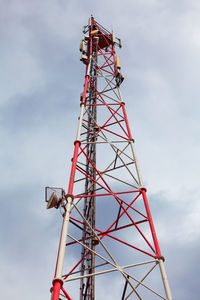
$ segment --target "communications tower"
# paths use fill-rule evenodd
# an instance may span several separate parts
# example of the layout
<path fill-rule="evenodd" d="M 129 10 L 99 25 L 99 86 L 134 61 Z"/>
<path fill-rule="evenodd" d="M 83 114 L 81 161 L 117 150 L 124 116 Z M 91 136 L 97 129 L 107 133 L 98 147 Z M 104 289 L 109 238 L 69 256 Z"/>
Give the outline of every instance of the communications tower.
<path fill-rule="evenodd" d="M 51 293 L 51 300 L 68 299 L 80 300 L 119 299 L 164 299 L 171 300 L 172 298 L 164 266 L 164 258 L 161 254 L 149 207 L 145 188 L 143 184 L 136 156 L 133 138 L 131 134 L 126 112 L 125 105 L 120 89 L 124 77 L 121 71 L 120 57 L 116 55 L 116 47 L 122 48 L 121 40 L 116 37 L 114 33 L 107 30 L 91 17 L 87 26 L 83 29 L 84 37 L 80 44 L 81 60 L 86 67 L 85 75 L 84 88 L 80 98 L 80 115 L 78 119 L 78 128 L 74 146 L 74 151 L 68 189 L 66 193 L 63 189 L 52 187 L 46 187 L 46 194 L 47 208 L 60 208 L 63 214 L 63 221 L 55 271 Z"/>

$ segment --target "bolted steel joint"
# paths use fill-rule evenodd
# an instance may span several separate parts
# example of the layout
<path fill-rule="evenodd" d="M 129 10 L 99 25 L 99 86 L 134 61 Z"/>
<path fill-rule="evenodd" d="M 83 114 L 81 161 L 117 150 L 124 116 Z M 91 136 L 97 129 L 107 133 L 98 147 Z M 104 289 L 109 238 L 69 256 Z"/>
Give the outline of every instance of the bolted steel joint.
<path fill-rule="evenodd" d="M 75 140 L 74 143 L 75 146 L 77 142 L 78 143 L 80 147 L 81 143 L 79 140 Z"/>
<path fill-rule="evenodd" d="M 71 200 L 72 203 L 74 199 L 74 195 L 72 194 L 67 194 L 66 193 L 65 198 L 67 202 L 67 203 Z"/>
<path fill-rule="evenodd" d="M 164 256 L 160 256 L 156 258 L 159 260 L 162 260 L 164 262 L 165 261 L 165 257 Z"/>
<path fill-rule="evenodd" d="M 52 282 L 53 286 L 57 281 L 58 282 L 61 284 L 62 287 L 64 282 L 62 279 L 63 278 L 54 278 Z M 50 289 L 50 291 L 53 290 L 53 287 Z"/>

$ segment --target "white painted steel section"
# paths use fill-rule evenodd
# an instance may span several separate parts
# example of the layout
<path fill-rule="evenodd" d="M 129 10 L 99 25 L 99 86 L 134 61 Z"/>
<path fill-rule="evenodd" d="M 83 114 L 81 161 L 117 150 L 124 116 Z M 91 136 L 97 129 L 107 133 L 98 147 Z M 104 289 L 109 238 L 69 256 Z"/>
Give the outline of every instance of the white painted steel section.
<path fill-rule="evenodd" d="M 143 183 L 140 170 L 139 168 L 138 161 L 136 155 L 134 144 L 134 142 L 132 141 L 130 141 L 132 152 L 135 162 L 136 171 L 138 176 L 138 179 L 140 187 L 141 188 L 143 187 Z M 118 88 L 118 90 L 120 97 L 120 101 L 123 102 L 122 96 L 120 88 Z"/>
<path fill-rule="evenodd" d="M 79 279 L 83 278 L 92 277 L 104 274 L 113 272 L 118 271 L 123 272 L 125 269 L 133 267 L 135 265 L 127 265 L 129 266 L 118 267 L 111 269 L 97 272 L 88 274 L 82 276 L 78 276 L 73 278 L 66 279 L 65 282 L 73 281 Z"/>
<path fill-rule="evenodd" d="M 140 187 L 141 188 L 143 187 L 143 183 L 142 179 L 141 174 L 138 163 L 135 151 L 134 142 L 132 141 L 130 141 L 132 151 L 135 162 L 136 172 L 137 170 L 138 179 Z"/>
<path fill-rule="evenodd" d="M 146 288 L 161 298 L 166 300 L 167 299 L 163 297 L 155 291 L 142 283 L 147 277 L 154 269 L 156 266 L 158 262 L 156 260 L 156 263 L 154 265 L 145 275 L 140 281 L 139 280 L 136 286 L 135 285 L 136 290 L 139 286 L 140 285 L 144 285 L 142 286 Z M 132 295 L 133 291 L 132 291 L 123 299 L 126 300 Z M 132 277 L 129 274 L 129 276 L 135 280 L 136 280 L 136 279 Z"/>
<path fill-rule="evenodd" d="M 79 141 L 80 141 L 80 137 L 81 131 L 82 123 L 84 112 L 84 103 L 81 103 L 81 109 L 80 113 L 79 122 L 77 133 L 76 140 Z"/>
<path fill-rule="evenodd" d="M 66 246 L 67 236 L 68 230 L 69 220 L 71 209 L 72 201 L 73 201 L 72 197 L 67 197 L 66 212 L 64 216 L 62 231 L 61 235 L 61 239 L 59 249 L 57 266 L 56 271 L 55 278 L 53 279 L 62 279 L 62 275 L 64 259 Z"/>
<path fill-rule="evenodd" d="M 168 300 L 172 300 L 172 297 L 168 281 L 167 276 L 165 269 L 164 263 L 162 259 L 159 259 L 159 265 L 160 269 L 163 282 L 166 294 Z"/>
<path fill-rule="evenodd" d="M 115 268 L 107 270 L 102 271 L 89 274 L 83 275 L 84 276 L 79 276 L 71 278 L 69 278 L 63 281 L 66 282 L 72 281 L 82 278 L 86 278 L 92 276 L 96 276 L 112 272 L 118 271 L 122 272 L 126 269 L 135 267 L 151 263 L 153 263 L 151 262 L 155 263 L 155 261 L 147 261 L 147 262 L 135 264 L 128 265 L 120 267 L 120 269 L 115 267 Z M 138 285 L 142 283 L 141 282 L 145 279 L 147 275 L 145 275 L 145 276 Z M 155 265 L 154 265 L 148 273 L 150 273 L 153 268 L 155 268 Z M 131 294 L 133 292 L 132 290 Z M 137 289 L 137 286 L 136 287 Z"/>
<path fill-rule="evenodd" d="M 89 76 L 90 72 L 91 62 L 91 54 L 89 57 L 89 62 L 87 70 L 87 74 L 85 74 Z"/>
<path fill-rule="evenodd" d="M 117 87 L 119 95 L 120 101 L 123 102 L 122 94 L 120 89 L 121 88 Z"/>

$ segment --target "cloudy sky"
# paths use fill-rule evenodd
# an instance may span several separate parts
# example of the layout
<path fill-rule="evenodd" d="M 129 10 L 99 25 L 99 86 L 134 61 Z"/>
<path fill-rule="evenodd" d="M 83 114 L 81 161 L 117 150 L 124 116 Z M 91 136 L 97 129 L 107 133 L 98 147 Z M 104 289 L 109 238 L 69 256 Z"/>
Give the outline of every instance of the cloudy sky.
<path fill-rule="evenodd" d="M 178 300 L 199 299 L 200 287 L 198 282 L 200 237 L 199 167 L 200 129 L 199 123 L 200 73 L 200 2 L 196 0 L 110 0 L 93 1 L 69 0 L 36 0 L 32 1 L 18 0 L 0 0 L 0 125 L 1 145 L 0 149 L 1 165 L 1 204 L 0 233 L 1 237 L 0 266 L 1 297 L 6 299 L 39 300 L 50 299 L 49 289 L 53 275 L 61 223 L 61 218 L 58 211 L 45 209 L 44 188 L 47 184 L 67 188 L 68 180 L 79 111 L 79 98 L 83 88 L 84 67 L 80 62 L 79 42 L 82 37 L 82 26 L 87 24 L 91 12 L 98 22 L 108 29 L 113 30 L 122 39 L 123 47 L 120 51 L 121 61 L 125 80 L 122 86 L 122 91 L 133 135 L 136 141 L 136 149 L 145 185 L 147 187 L 153 216 L 163 254 L 166 258 L 166 267 L 174 299 Z"/>

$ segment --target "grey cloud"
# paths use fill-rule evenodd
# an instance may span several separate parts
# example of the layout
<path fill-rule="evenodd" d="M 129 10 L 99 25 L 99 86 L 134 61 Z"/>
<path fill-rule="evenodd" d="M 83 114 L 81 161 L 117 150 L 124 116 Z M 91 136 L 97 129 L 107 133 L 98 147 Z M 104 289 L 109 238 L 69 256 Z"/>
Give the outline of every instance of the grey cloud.
<path fill-rule="evenodd" d="M 1 278 L 4 288 L 1 295 L 9 299 L 39 299 L 50 298 L 49 290 L 54 270 L 61 223 L 58 211 L 45 211 L 43 187 L 49 184 L 66 187 L 70 169 L 71 159 L 79 112 L 79 96 L 82 91 L 84 76 L 84 66 L 80 65 L 78 49 L 82 26 L 86 24 L 91 12 L 107 29 L 113 29 L 122 40 L 124 46 L 120 53 L 125 80 L 122 87 L 130 124 L 136 141 L 136 148 L 144 180 L 150 194 L 150 204 L 162 250 L 166 258 L 167 270 L 175 300 L 197 299 L 199 294 L 199 286 L 197 281 L 199 241 L 198 171 L 199 133 L 199 82 L 199 4 L 195 1 L 185 1 L 180 2 L 175 1 L 140 1 L 136 2 L 124 1 L 97 2 L 85 1 L 30 1 L 0 1 L 1 23 L 0 29 L 1 51 L 1 135 L 2 145 L 0 150 L 2 171 L 1 188 L 2 207 L 1 212 L 1 228 L 0 233 L 4 242 L 2 249 Z"/>

